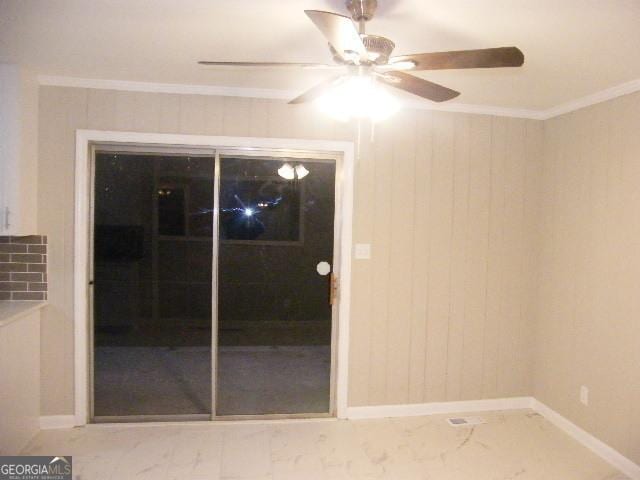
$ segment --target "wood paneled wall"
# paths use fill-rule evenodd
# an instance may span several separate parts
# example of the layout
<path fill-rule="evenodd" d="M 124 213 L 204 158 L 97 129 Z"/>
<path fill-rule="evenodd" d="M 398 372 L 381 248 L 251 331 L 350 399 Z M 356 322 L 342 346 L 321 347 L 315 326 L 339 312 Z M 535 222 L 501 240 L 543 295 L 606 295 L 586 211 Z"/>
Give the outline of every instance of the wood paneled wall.
<path fill-rule="evenodd" d="M 540 298 L 537 320 L 534 393 L 537 398 L 634 461 L 640 463 L 640 269 L 640 93 L 622 97 L 550 120 L 545 123 L 543 175 Z M 590 397 L 588 408 L 579 402 L 579 390 L 582 385 L 589 387 Z"/>
<path fill-rule="evenodd" d="M 516 396 L 531 394 L 531 341 L 533 330 L 533 286 L 536 263 L 533 239 L 537 214 L 542 127 L 538 122 L 477 115 L 409 111 L 375 128 L 375 142 L 363 145 L 356 182 L 356 218 L 354 242 L 372 242 L 372 261 L 354 260 L 350 401 L 352 405 L 394 404 Z"/>
<path fill-rule="evenodd" d="M 307 106 L 291 106 L 272 100 L 95 90 L 55 87 L 40 87 L 39 225 L 41 233 L 49 235 L 50 306 L 43 315 L 42 415 L 69 414 L 73 412 L 73 197 L 75 130 L 84 128 L 149 132 L 320 139 L 360 141 L 355 188 L 354 243 L 372 243 L 372 260 L 354 260 L 350 349 L 350 405 L 391 404 L 528 395 L 532 393 L 532 342 L 537 261 L 535 243 L 543 126 L 541 122 L 489 116 L 408 110 L 375 127 L 373 134 L 367 126 L 359 134 L 354 125 L 331 122 Z"/>

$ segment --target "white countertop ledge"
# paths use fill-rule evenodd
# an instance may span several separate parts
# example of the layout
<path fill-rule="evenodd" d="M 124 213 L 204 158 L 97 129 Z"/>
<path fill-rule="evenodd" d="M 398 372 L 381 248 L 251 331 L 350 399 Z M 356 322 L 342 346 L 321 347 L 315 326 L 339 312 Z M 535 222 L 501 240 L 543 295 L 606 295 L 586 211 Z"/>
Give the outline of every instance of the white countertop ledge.
<path fill-rule="evenodd" d="M 11 323 L 32 312 L 38 310 L 47 305 L 47 301 L 0 301 L 0 328 Z"/>

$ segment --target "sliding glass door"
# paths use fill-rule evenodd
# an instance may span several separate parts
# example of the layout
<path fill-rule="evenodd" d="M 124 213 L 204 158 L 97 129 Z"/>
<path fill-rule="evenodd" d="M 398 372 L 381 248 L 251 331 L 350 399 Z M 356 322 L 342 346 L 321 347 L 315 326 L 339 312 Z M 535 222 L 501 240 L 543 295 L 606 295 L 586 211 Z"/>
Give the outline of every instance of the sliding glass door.
<path fill-rule="evenodd" d="M 220 194 L 218 274 L 218 346 L 216 411 L 218 416 L 272 414 L 329 414 L 331 407 L 332 321 L 331 286 L 334 240 L 335 182 L 335 161 L 288 158 L 260 158 L 235 155 L 222 155 L 220 161 Z"/>
<path fill-rule="evenodd" d="M 98 150 L 95 155 L 94 172 L 93 236 L 93 421 L 138 420 L 173 417 L 208 418 L 211 414 L 211 347 L 214 155 L 132 153 Z"/>
<path fill-rule="evenodd" d="M 91 334 L 91 421 L 98 422 L 189 420 L 258 415 L 319 416 L 332 414 L 335 319 L 334 277 L 336 190 L 336 159 L 328 155 L 236 151 L 216 152 L 212 149 L 197 149 L 107 145 L 95 147 L 92 166 L 91 250 L 90 283 L 92 319 Z"/>

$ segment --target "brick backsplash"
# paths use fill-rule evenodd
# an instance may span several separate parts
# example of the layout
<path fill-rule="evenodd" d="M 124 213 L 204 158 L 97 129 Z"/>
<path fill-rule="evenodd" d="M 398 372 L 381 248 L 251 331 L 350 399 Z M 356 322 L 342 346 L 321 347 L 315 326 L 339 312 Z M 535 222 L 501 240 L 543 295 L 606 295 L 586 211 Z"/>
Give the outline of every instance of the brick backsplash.
<path fill-rule="evenodd" d="M 0 300 L 47 300 L 47 236 L 31 235 L 29 236 L 0 236 Z"/>

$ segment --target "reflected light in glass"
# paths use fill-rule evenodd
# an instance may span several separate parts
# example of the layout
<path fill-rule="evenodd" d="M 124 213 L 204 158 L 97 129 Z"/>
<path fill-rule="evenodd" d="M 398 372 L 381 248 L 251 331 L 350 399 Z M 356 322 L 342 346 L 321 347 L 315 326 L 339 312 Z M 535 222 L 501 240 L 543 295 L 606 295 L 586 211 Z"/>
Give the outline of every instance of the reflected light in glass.
<path fill-rule="evenodd" d="M 278 174 L 282 177 L 288 180 L 290 180 L 294 179 L 295 175 L 295 171 L 293 167 L 288 163 L 285 163 L 283 166 L 278 169 Z"/>
<path fill-rule="evenodd" d="M 309 170 L 304 167 L 303 165 L 299 164 L 295 167 L 295 172 L 297 176 L 298 180 L 303 178 L 309 174 Z"/>
<path fill-rule="evenodd" d="M 397 100 L 381 85 L 372 76 L 361 75 L 350 77 L 316 100 L 315 104 L 321 111 L 330 116 L 341 121 L 347 121 L 353 118 L 366 118 L 375 122 L 383 120 L 395 113 L 399 108 Z"/>

